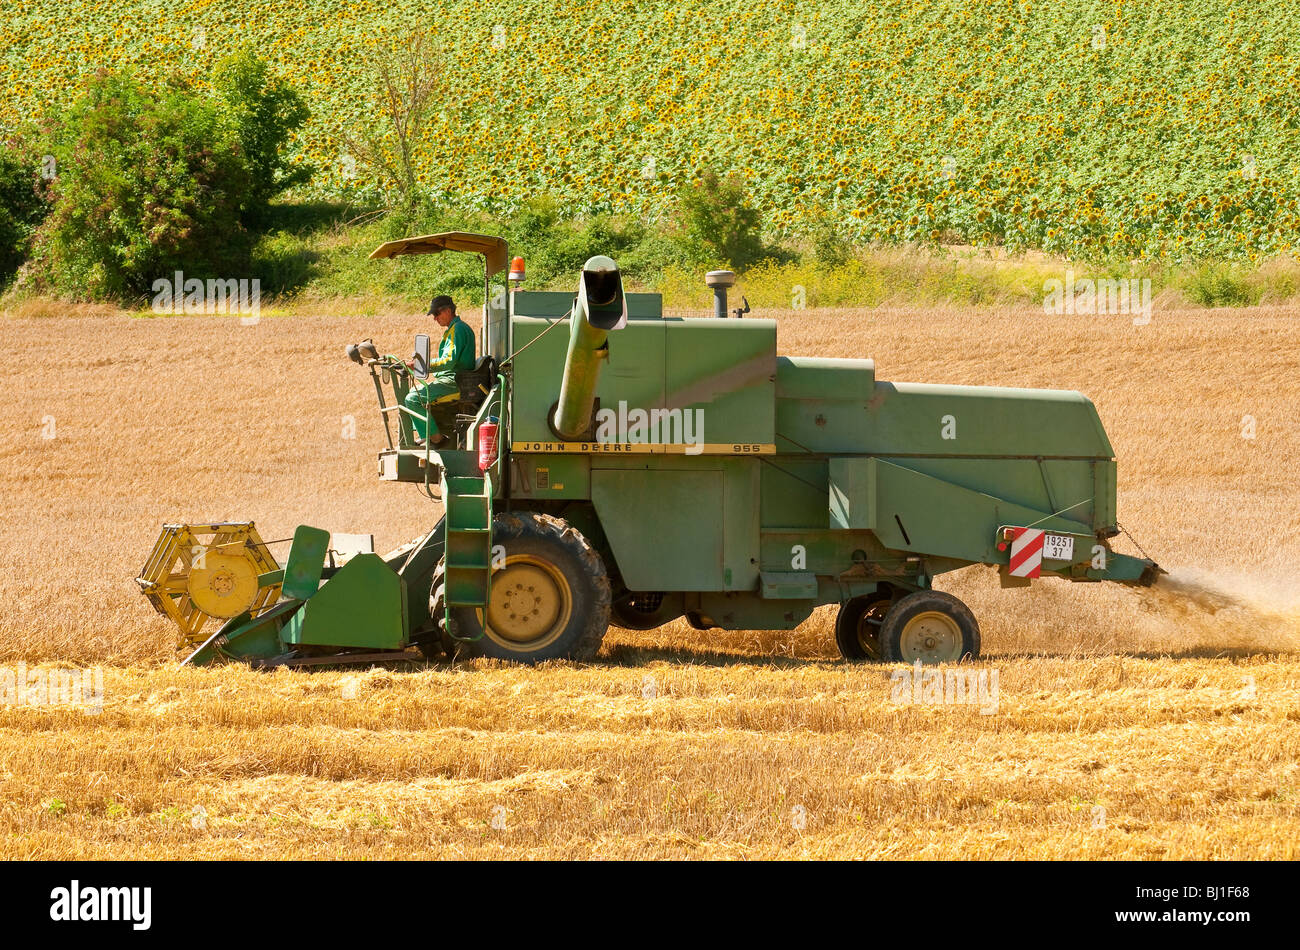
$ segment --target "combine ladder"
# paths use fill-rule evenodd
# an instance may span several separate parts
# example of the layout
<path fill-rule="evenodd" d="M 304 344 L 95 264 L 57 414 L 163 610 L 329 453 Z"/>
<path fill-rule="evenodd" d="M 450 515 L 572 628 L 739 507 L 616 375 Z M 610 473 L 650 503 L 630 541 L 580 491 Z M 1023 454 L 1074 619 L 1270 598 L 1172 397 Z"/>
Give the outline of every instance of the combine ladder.
<path fill-rule="evenodd" d="M 482 477 L 447 476 L 444 494 L 445 513 L 445 609 L 449 621 L 452 608 L 472 607 L 486 612 L 490 589 L 492 533 L 492 486 L 490 476 L 485 473 Z M 480 639 L 481 632 L 473 637 L 460 639 Z"/>

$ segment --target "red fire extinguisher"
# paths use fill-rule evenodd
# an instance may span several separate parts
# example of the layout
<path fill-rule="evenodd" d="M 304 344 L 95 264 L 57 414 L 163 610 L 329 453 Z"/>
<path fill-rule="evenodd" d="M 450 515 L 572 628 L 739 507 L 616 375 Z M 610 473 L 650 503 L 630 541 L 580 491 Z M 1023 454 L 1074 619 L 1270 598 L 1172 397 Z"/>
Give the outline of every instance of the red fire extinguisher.
<path fill-rule="evenodd" d="M 486 471 L 495 461 L 497 457 L 498 437 L 498 423 L 496 417 L 490 417 L 478 427 L 478 443 L 479 453 L 478 464 L 481 471 Z"/>

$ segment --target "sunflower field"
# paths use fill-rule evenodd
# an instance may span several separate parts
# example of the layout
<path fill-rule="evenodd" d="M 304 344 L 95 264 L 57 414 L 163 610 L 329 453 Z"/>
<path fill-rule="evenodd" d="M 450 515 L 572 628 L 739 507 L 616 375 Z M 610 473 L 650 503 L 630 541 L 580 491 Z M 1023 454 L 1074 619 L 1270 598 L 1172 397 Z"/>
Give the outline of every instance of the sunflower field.
<path fill-rule="evenodd" d="M 1294 253 L 1300 242 L 1300 3 L 1217 0 L 1063 0 L 1053 3 L 983 0 L 751 2 L 736 0 L 604 0 L 597 2 L 353 0 L 116 0 L 4 0 L 0 31 L 0 139 L 74 95 L 91 72 L 128 68 L 147 80 L 176 72 L 201 85 L 219 58 L 246 45 L 297 86 L 314 112 L 297 140 L 295 160 L 317 168 L 302 198 L 377 199 L 379 185 L 347 152 L 346 133 L 375 121 L 368 107 L 373 63 L 386 44 L 421 29 L 436 39 L 441 77 L 438 106 L 419 146 L 421 183 L 430 199 L 466 210 L 506 215 L 528 198 L 551 195 L 576 215 L 623 212 L 653 221 L 670 212 L 679 186 L 707 169 L 741 174 L 770 234 L 790 238 L 830 229 L 847 241 L 993 245 L 1087 258 L 1243 259 Z"/>

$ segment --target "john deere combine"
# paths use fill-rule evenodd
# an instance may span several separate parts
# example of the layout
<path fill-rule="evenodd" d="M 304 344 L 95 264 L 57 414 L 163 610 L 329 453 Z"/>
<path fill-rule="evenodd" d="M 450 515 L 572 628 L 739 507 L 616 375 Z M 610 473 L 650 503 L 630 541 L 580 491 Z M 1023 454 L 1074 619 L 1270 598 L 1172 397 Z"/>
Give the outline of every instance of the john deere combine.
<path fill-rule="evenodd" d="M 975 564 L 990 565 L 1006 587 L 1025 587 L 1039 577 L 1149 585 L 1161 571 L 1153 561 L 1112 551 L 1117 526 L 1115 455 L 1092 402 L 1077 392 L 882 382 L 871 359 L 778 357 L 775 321 L 728 317 L 729 272 L 713 272 L 714 318 L 666 318 L 659 295 L 626 293 L 615 261 L 595 256 L 583 267 L 575 294 L 522 291 L 522 260 L 509 264 L 503 239 L 455 232 L 385 243 L 372 258 L 447 251 L 480 254 L 484 263 L 484 307 L 477 367 L 456 376 L 460 391 L 431 408 L 448 441 L 438 448 L 416 441 L 405 397 L 430 358 L 428 337 L 418 338 L 412 366 L 365 341 L 346 349 L 372 376 L 388 436 L 377 462 L 380 479 L 418 484 L 444 504 L 445 517 L 416 541 L 382 558 L 366 550 L 336 559 L 328 532 L 299 526 L 282 571 L 250 525 L 168 526 L 139 583 L 161 612 L 172 615 L 194 647 L 188 662 L 240 659 L 263 664 L 306 664 L 391 657 L 413 645 L 428 655 L 490 656 L 527 662 L 594 657 L 609 624 L 644 630 L 683 616 L 696 629 L 792 629 L 821 604 L 839 604 L 835 639 L 847 660 L 946 662 L 980 654 L 978 621 L 959 599 L 931 588 L 936 576 Z M 207 615 L 225 620 L 213 634 L 201 630 Z"/>

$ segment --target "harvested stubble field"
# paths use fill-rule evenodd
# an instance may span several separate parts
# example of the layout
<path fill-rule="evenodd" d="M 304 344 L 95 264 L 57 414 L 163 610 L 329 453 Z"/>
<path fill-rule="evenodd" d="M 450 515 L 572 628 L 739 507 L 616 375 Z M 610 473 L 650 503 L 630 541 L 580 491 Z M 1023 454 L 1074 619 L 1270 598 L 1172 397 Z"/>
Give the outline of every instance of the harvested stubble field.
<path fill-rule="evenodd" d="M 411 315 L 265 317 L 254 327 L 226 318 L 139 319 L 113 313 L 10 314 L 0 413 L 0 663 L 104 666 L 105 707 L 99 716 L 64 707 L 0 706 L 0 857 L 737 857 L 1300 858 L 1300 599 L 1292 567 L 1300 553 L 1300 321 L 1285 311 L 1157 312 L 1148 327 L 1121 317 L 1045 317 L 1041 312 L 817 311 L 780 315 L 783 353 L 874 356 L 881 379 L 1073 388 L 1094 397 L 1120 458 L 1120 519 L 1175 581 L 1165 593 L 1041 581 L 1031 591 L 1002 591 L 988 568 L 942 578 L 940 585 L 969 601 L 983 625 L 984 669 L 999 676 L 997 709 L 894 703 L 889 669 L 838 662 L 825 609 L 795 632 L 696 633 L 681 623 L 640 635 L 611 628 L 600 663 L 526 669 L 489 663 L 314 673 L 175 669 L 171 629 L 134 590 L 133 578 L 163 522 L 255 518 L 265 538 L 286 538 L 299 522 L 373 535 L 384 550 L 432 525 L 438 511 L 413 488 L 377 482 L 373 458 L 383 436 L 367 376 L 342 358 L 342 343 L 367 335 L 402 353 L 424 321 Z"/>

